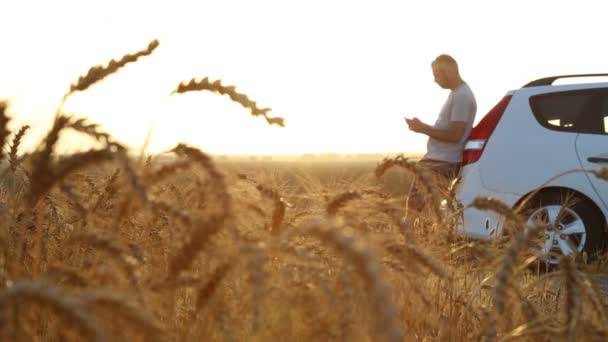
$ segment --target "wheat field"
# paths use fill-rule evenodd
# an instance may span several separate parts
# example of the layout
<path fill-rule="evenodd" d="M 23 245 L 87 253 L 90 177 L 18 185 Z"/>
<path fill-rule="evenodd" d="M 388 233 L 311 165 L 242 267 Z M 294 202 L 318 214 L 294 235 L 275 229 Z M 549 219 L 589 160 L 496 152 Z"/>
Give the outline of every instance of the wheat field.
<path fill-rule="evenodd" d="M 605 258 L 562 258 L 560 268 L 548 272 L 540 267 L 532 251 L 542 227 L 526 225 L 516 211 L 490 199 L 478 198 L 471 206 L 508 216 L 511 234 L 490 242 L 465 241 L 456 236 L 452 224 L 457 215 L 447 217 L 439 211 L 439 201 L 449 195 L 433 189 L 434 180 L 402 155 L 364 163 L 327 163 L 310 167 L 309 163 L 233 162 L 218 159 L 179 141 L 167 156 L 147 155 L 128 150 L 88 120 L 64 113 L 63 105 L 75 91 L 84 91 L 120 69 L 152 53 L 160 43 L 153 41 L 143 50 L 92 68 L 73 83 L 60 102 L 51 128 L 32 153 L 20 153 L 19 145 L 29 126 L 9 131 L 10 103 L 0 105 L 0 284 L 0 341 L 372 341 L 575 341 L 608 339 L 608 316 L 603 285 Z M 255 116 L 262 116 L 269 124 L 284 126 L 284 118 L 269 116 L 270 108 L 263 108 L 233 87 L 205 78 L 179 83 L 172 96 L 191 91 L 208 91 L 227 96 Z M 55 152 L 62 132 L 72 130 L 98 142 L 99 148 L 68 155 Z M 414 214 L 418 220 L 404 220 L 409 185 L 415 176 L 425 193 L 428 210 Z M 605 169 L 596 176 L 606 178 Z"/>

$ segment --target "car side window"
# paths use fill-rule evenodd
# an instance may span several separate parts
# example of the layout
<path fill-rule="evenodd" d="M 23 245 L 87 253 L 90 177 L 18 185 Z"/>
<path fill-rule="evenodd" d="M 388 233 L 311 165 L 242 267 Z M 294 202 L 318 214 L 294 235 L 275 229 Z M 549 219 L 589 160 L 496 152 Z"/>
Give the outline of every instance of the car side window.
<path fill-rule="evenodd" d="M 591 89 L 552 93 L 532 96 L 530 99 L 531 108 L 538 122 L 545 127 L 554 130 L 576 133 L 608 134 L 608 92 L 604 89 Z"/>

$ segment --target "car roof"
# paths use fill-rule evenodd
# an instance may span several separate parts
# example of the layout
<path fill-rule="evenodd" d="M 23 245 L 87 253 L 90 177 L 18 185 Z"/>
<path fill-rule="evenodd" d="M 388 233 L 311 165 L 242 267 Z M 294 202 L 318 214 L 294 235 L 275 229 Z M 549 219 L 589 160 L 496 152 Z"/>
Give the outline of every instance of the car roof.
<path fill-rule="evenodd" d="M 559 79 L 574 78 L 583 78 L 604 77 L 608 77 L 608 73 L 595 73 L 591 74 L 575 74 L 559 75 L 546 77 L 534 80 L 524 85 L 523 87 L 543 86 L 552 85 L 555 81 Z"/>
<path fill-rule="evenodd" d="M 547 80 L 540 82 L 532 81 L 518 89 L 513 89 L 506 94 L 509 95 L 513 95 L 516 93 L 523 93 L 531 95 L 533 94 L 550 93 L 573 90 L 603 88 L 608 88 L 608 81 L 598 82 L 600 81 L 580 82 L 560 84 L 553 84 L 552 82 L 562 77 L 552 76 L 540 80 Z M 593 74 L 599 76 L 608 78 L 608 74 Z M 567 77 L 568 78 L 580 77 L 582 78 L 588 76 L 577 76 Z M 547 84 L 550 80 L 552 84 Z"/>

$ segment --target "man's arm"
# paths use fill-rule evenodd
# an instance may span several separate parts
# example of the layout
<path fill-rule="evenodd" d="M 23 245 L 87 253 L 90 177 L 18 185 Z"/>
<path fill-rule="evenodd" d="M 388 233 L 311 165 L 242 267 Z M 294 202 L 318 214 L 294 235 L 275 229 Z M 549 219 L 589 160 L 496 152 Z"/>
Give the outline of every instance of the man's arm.
<path fill-rule="evenodd" d="M 417 119 L 413 119 L 409 124 L 411 130 L 415 131 L 415 132 L 424 134 L 432 138 L 443 142 L 452 143 L 458 143 L 462 138 L 464 134 L 465 130 L 465 122 L 459 121 L 451 121 L 447 129 L 443 130 L 439 129 L 436 129 L 431 126 L 424 123 Z"/>

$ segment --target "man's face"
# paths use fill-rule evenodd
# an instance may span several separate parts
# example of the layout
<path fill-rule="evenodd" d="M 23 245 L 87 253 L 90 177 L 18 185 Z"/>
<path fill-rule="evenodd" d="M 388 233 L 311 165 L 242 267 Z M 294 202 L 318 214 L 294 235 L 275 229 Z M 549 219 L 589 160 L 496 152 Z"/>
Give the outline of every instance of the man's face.
<path fill-rule="evenodd" d="M 448 81 L 447 74 L 446 70 L 439 65 L 437 64 L 432 66 L 432 69 L 435 82 L 442 88 L 446 89 Z"/>

